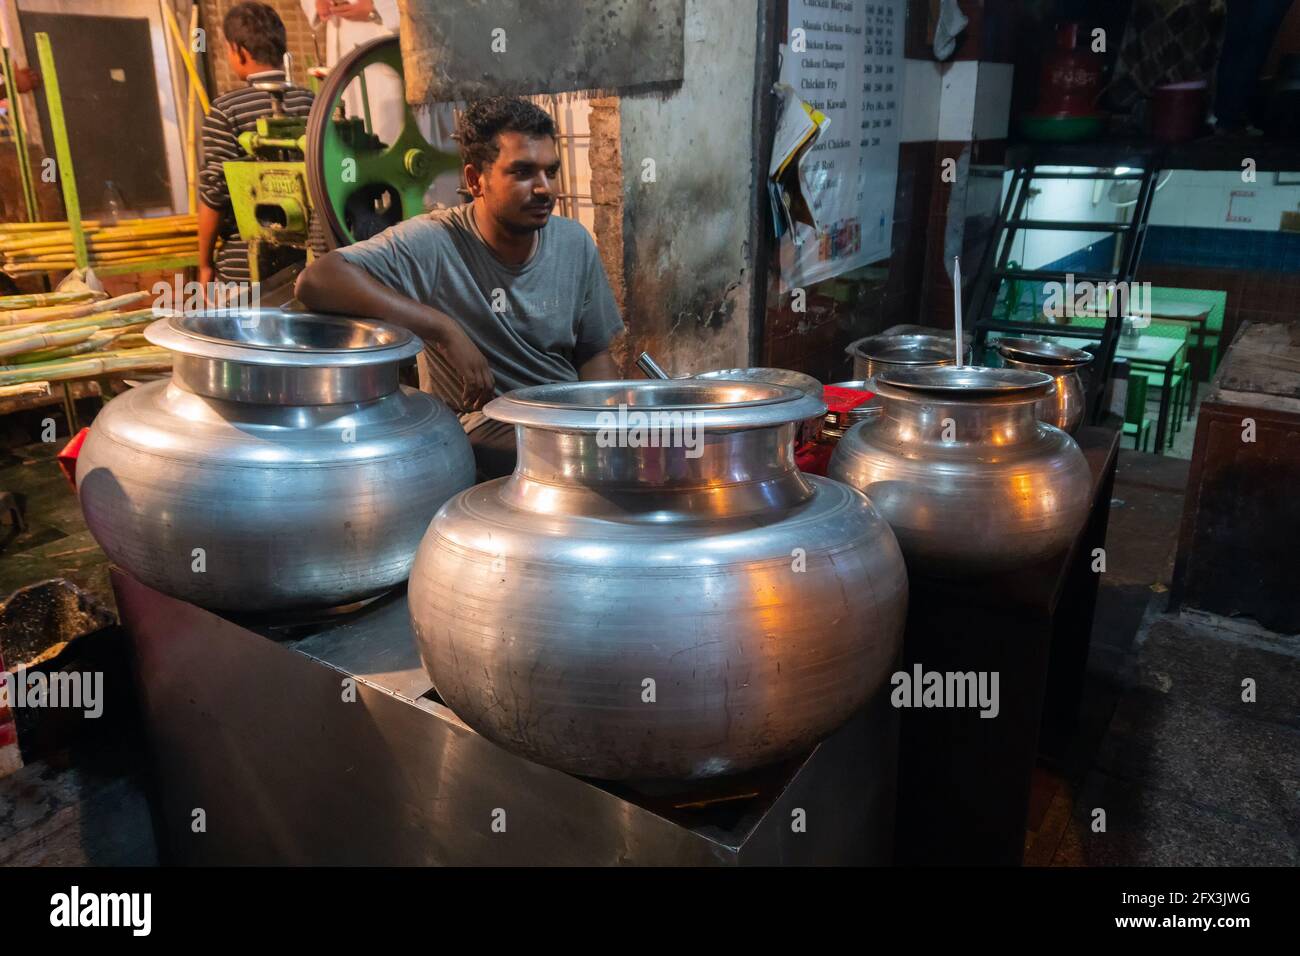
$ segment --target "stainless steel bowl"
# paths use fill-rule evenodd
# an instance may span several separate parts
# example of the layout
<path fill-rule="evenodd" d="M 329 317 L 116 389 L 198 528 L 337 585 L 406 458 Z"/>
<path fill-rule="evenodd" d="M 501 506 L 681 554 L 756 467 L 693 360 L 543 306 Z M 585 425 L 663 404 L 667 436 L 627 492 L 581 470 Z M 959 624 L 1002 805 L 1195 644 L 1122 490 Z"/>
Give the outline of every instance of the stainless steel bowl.
<path fill-rule="evenodd" d="M 1054 393 L 1040 400 L 1035 409 L 1039 419 L 1072 434 L 1078 430 L 1086 415 L 1086 395 L 1080 371 L 1094 359 L 1091 353 L 1049 342 L 1023 338 L 1008 338 L 997 341 L 998 351 L 1005 367 L 1046 373 L 1052 376 L 1057 386 Z"/>
<path fill-rule="evenodd" d="M 855 379 L 871 380 L 883 372 L 904 370 L 911 368 L 943 366 L 955 364 L 954 341 L 951 336 L 935 334 L 882 334 L 864 338 L 851 343 L 846 350 L 853 359 Z"/>

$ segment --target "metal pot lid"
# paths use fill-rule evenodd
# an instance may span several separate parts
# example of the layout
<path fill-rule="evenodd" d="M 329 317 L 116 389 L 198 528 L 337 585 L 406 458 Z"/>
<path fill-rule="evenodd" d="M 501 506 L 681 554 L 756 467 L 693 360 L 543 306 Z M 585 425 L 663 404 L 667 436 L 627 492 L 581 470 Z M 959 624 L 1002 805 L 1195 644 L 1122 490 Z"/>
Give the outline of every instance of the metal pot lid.
<path fill-rule="evenodd" d="M 940 366 L 914 369 L 903 369 L 884 372 L 875 379 L 878 392 L 886 397 L 913 400 L 982 400 L 992 402 L 1017 403 L 1036 400 L 1054 391 L 1055 383 L 1052 376 L 1042 372 L 1016 369 L 996 369 L 972 366 Z"/>
<path fill-rule="evenodd" d="M 184 355 L 258 365 L 302 367 L 364 366 L 394 363 L 416 356 L 424 344 L 409 330 L 371 319 L 273 309 L 231 309 L 169 314 L 149 324 L 144 333 L 149 342 Z"/>
<path fill-rule="evenodd" d="M 789 369 L 765 367 L 722 369 L 695 374 L 692 378 L 707 380 L 722 380 L 756 382 L 793 387 L 813 397 L 820 398 L 822 394 L 822 384 L 812 376 Z"/>
<path fill-rule="evenodd" d="M 894 364 L 927 366 L 939 361 L 953 361 L 954 341 L 951 336 L 920 334 L 882 334 L 864 338 L 851 343 L 846 350 L 849 355 Z"/>
<path fill-rule="evenodd" d="M 1094 356 L 1089 352 L 1048 342 L 1024 338 L 1009 338 L 997 340 L 998 351 L 1004 357 L 1019 361 L 1025 361 L 1045 365 L 1059 366 L 1063 369 L 1082 367 L 1091 362 Z"/>
<path fill-rule="evenodd" d="M 554 431 L 596 432 L 613 427 L 623 427 L 620 406 L 630 413 L 689 414 L 691 426 L 717 431 L 770 427 L 822 416 L 827 411 L 824 402 L 789 386 L 727 380 L 668 379 L 658 380 L 564 382 L 517 389 L 489 402 L 483 410 L 488 417 L 508 423 Z"/>

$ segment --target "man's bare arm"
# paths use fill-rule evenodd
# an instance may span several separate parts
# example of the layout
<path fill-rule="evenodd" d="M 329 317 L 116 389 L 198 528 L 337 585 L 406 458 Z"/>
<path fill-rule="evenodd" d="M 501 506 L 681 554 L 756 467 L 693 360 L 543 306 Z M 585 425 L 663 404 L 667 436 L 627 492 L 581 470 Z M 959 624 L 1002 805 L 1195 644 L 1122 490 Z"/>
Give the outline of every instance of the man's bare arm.
<path fill-rule="evenodd" d="M 578 369 L 580 379 L 586 381 L 617 380 L 622 378 L 617 366 L 608 350 L 603 350 L 586 360 Z"/>
<path fill-rule="evenodd" d="M 464 408 L 477 408 L 493 397 L 493 376 L 485 358 L 453 318 L 444 313 L 401 294 L 382 284 L 362 268 L 349 262 L 335 251 L 316 260 L 301 273 L 295 287 L 296 297 L 311 310 L 378 319 L 410 330 L 443 355 L 450 367 L 461 375 L 463 392 L 460 397 Z"/>
<path fill-rule="evenodd" d="M 215 273 L 214 265 L 216 241 L 218 237 L 221 213 L 201 201 L 198 205 L 197 224 L 199 279 L 203 289 L 203 294 L 207 296 L 209 284 L 214 281 Z"/>

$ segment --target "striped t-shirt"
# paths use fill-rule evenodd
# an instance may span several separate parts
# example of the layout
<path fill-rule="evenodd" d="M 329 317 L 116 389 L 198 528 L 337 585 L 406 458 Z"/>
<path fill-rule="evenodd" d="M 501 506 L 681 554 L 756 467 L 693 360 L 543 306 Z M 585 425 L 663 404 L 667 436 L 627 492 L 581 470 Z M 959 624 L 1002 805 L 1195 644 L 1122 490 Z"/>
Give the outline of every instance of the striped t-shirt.
<path fill-rule="evenodd" d="M 219 229 L 220 240 L 215 255 L 215 266 L 222 281 L 249 281 L 250 275 L 247 258 L 247 244 L 240 240 L 222 164 L 227 161 L 249 158 L 237 141 L 241 133 L 255 130 L 257 119 L 273 114 L 273 98 L 271 93 L 251 88 L 254 81 L 283 81 L 286 75 L 278 69 L 251 74 L 247 79 L 250 86 L 222 94 L 214 99 L 203 126 L 202 168 L 199 173 L 198 194 L 206 205 L 222 213 Z M 290 86 L 283 95 L 283 110 L 287 116 L 306 116 L 310 111 L 314 96 L 307 89 Z"/>

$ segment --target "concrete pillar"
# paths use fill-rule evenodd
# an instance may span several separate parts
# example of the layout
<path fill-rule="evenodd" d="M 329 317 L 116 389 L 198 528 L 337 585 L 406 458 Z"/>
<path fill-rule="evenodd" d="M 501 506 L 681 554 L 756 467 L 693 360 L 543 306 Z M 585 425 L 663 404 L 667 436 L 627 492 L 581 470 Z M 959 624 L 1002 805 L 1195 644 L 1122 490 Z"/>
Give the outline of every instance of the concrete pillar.
<path fill-rule="evenodd" d="M 766 202 L 761 176 L 756 176 L 756 97 L 767 92 L 758 89 L 759 51 L 767 42 L 763 4 L 754 0 L 686 0 L 684 81 L 680 88 L 665 95 L 651 93 L 620 98 L 618 138 L 622 175 L 622 262 L 624 319 L 628 327 L 627 357 L 633 360 L 640 350 L 649 350 L 670 374 L 749 365 L 755 306 L 754 277 L 759 234 L 758 201 Z M 601 144 L 593 114 L 593 171 L 608 153 L 609 144 Z"/>

